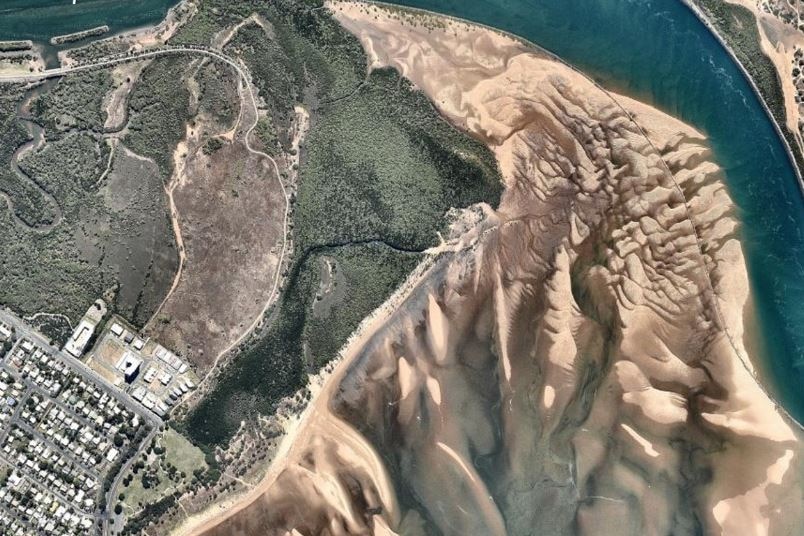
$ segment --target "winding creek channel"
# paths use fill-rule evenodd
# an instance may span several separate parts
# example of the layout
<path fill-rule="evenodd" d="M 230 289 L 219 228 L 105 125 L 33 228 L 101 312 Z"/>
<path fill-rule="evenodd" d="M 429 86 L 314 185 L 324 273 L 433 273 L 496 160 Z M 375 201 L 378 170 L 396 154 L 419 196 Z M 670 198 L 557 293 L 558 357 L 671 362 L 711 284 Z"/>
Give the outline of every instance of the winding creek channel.
<path fill-rule="evenodd" d="M 582 2 L 549 0 L 401 0 L 395 3 L 456 16 L 514 33 L 548 50 L 592 76 L 600 85 L 651 104 L 708 134 L 717 162 L 723 167 L 730 193 L 737 205 L 755 308 L 747 323 L 756 332 L 754 353 L 768 386 L 793 416 L 804 421 L 804 294 L 804 202 L 793 165 L 760 100 L 732 58 L 705 25 L 681 0 L 589 0 Z M 39 33 L 62 33 L 86 28 L 60 27 L 58 32 L 50 32 L 35 20 L 37 9 L 27 11 L 23 6 L 46 6 L 52 0 L 11 0 L 13 15 L 25 21 L 21 32 L 12 32 L 0 23 L 0 39 L 29 38 L 36 40 Z M 114 30 L 144 23 L 135 1 L 116 6 Z M 169 0 L 154 0 L 154 14 L 174 3 Z M 120 5 L 131 9 L 131 25 L 126 24 Z M 33 147 L 41 133 L 34 133 L 34 145 L 21 147 L 16 157 Z"/>

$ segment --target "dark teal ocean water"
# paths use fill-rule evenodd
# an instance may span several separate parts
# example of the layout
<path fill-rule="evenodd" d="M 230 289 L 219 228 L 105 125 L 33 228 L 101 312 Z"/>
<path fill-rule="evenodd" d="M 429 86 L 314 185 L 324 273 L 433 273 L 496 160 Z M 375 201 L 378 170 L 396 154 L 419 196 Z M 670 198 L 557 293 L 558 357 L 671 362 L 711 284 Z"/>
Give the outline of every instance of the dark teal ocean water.
<path fill-rule="evenodd" d="M 432 10 L 487 24 L 519 35 L 551 51 L 590 74 L 603 85 L 646 101 L 704 131 L 710 138 L 718 163 L 725 169 L 728 188 L 738 206 L 743 227 L 743 241 L 757 310 L 762 366 L 768 377 L 767 385 L 800 422 L 804 420 L 804 214 L 804 202 L 790 160 L 758 100 L 732 60 L 706 28 L 679 0 L 398 0 L 398 4 Z M 0 0 L 0 39 L 19 38 L 47 39 L 50 35 L 74 31 L 105 23 L 116 31 L 158 21 L 173 0 L 78 0 L 77 6 L 68 5 L 72 0 Z"/>
<path fill-rule="evenodd" d="M 801 422 L 804 418 L 804 227 L 804 201 L 793 168 L 775 131 L 753 91 L 727 53 L 694 14 L 678 0 L 399 0 L 394 3 L 436 11 L 475 21 L 517 34 L 547 49 L 586 72 L 607 87 L 646 101 L 702 130 L 709 136 L 717 161 L 725 170 L 728 188 L 739 209 L 739 215 L 743 225 L 743 242 L 757 311 L 762 368 L 768 378 L 767 387 L 778 396 L 784 407 Z"/>
<path fill-rule="evenodd" d="M 79 0 L 73 5 L 72 0 L 0 0 L 0 40 L 25 39 L 42 42 L 47 42 L 52 36 L 70 33 L 108 24 L 112 33 L 137 27 L 156 23 L 163 19 L 171 6 L 177 3 L 176 0 Z"/>

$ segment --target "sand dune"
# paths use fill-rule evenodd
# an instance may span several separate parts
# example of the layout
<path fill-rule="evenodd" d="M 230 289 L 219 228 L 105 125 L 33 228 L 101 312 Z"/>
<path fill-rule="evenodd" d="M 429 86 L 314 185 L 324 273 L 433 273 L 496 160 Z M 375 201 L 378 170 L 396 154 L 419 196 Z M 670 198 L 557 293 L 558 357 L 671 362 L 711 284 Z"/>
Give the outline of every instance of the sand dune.
<path fill-rule="evenodd" d="M 374 67 L 397 68 L 431 98 L 446 119 L 487 143 L 498 159 L 507 186 L 499 207 L 475 207 L 407 297 L 353 341 L 341 365 L 320 394 L 286 456 L 275 465 L 271 480 L 237 510 L 198 531 L 206 535 L 271 534 L 583 534 L 650 535 L 679 534 L 792 534 L 802 526 L 801 440 L 799 430 L 783 416 L 755 379 L 745 348 L 743 318 L 750 301 L 735 212 L 703 134 L 635 100 L 606 92 L 555 59 L 493 31 L 423 15 L 351 3 L 330 5 L 340 22 L 361 39 Z"/>

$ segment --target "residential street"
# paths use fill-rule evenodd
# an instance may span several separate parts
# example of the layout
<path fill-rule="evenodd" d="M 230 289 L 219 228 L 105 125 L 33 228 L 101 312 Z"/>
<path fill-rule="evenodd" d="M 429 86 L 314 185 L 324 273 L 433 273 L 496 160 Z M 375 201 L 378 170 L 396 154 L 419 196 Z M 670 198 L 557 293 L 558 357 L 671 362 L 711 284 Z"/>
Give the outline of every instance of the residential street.
<path fill-rule="evenodd" d="M 18 338 L 23 337 L 30 339 L 47 350 L 53 355 L 66 363 L 76 373 L 91 380 L 111 396 L 115 398 L 129 410 L 141 416 L 154 426 L 159 427 L 163 422 L 161 418 L 147 409 L 123 391 L 106 380 L 81 361 L 51 345 L 45 337 L 14 315 L 0 308 L 0 320 L 14 328 Z"/>

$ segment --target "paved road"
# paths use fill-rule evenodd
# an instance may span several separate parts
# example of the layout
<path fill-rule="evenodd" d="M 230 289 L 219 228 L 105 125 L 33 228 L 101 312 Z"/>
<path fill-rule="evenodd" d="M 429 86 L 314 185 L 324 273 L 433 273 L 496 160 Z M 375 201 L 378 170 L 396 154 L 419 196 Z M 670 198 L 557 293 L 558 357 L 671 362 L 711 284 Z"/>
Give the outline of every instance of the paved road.
<path fill-rule="evenodd" d="M 142 417 L 154 426 L 162 425 L 162 419 L 144 407 L 126 393 L 109 382 L 81 361 L 51 345 L 43 335 L 28 325 L 21 319 L 15 315 L 4 310 L 0 310 L 0 320 L 14 328 L 18 337 L 24 337 L 29 339 L 63 361 L 77 374 L 94 382 L 97 386 L 124 405 L 129 410 Z"/>
<path fill-rule="evenodd" d="M 117 517 L 111 511 L 117 500 L 117 491 L 121 480 L 142 453 L 150 444 L 157 433 L 163 421 L 158 417 L 121 390 L 107 381 L 82 362 L 70 355 L 52 346 L 44 336 L 15 315 L 7 311 L 0 309 L 0 320 L 14 328 L 18 339 L 23 337 L 46 349 L 53 355 L 61 359 L 77 374 L 94 382 L 107 393 L 115 398 L 128 409 L 144 418 L 151 426 L 151 431 L 140 444 L 136 452 L 121 468 L 117 474 L 107 494 L 107 510 L 103 516 L 103 534 L 109 534 L 110 529 L 109 522 L 109 516 Z M 35 391 L 42 394 L 57 406 L 62 406 L 38 386 L 29 381 L 21 379 L 30 392 Z M 87 468 L 80 464 L 81 468 L 89 472 Z M 97 473 L 91 471 L 92 475 L 97 477 Z M 29 429 L 26 423 L 25 429 Z"/>
<path fill-rule="evenodd" d="M 141 52 L 128 55 L 120 55 L 94 61 L 89 63 L 55 68 L 33 73 L 5 74 L 0 76 L 0 82 L 29 82 L 67 75 L 67 74 L 91 70 L 127 62 L 174 54 L 201 54 L 226 63 L 235 69 L 243 79 L 249 80 L 243 68 L 231 58 L 222 53 L 212 49 L 191 47 L 173 46 L 175 47 L 165 47 L 155 50 Z"/>
<path fill-rule="evenodd" d="M 80 460 L 74 457 L 72 452 L 53 442 L 53 441 L 31 425 L 26 421 L 17 418 L 10 422 L 15 424 L 20 428 L 53 450 L 59 452 L 60 456 L 79 468 L 85 473 L 90 476 L 98 482 L 101 480 L 101 475 L 93 468 L 88 467 Z"/>
<path fill-rule="evenodd" d="M 202 387 L 225 355 L 242 342 L 259 324 L 278 294 L 282 269 L 287 251 L 287 240 L 289 220 L 290 202 L 276 161 L 267 153 L 253 149 L 249 142 L 249 137 L 259 121 L 258 108 L 250 80 L 250 76 L 245 66 L 219 51 L 210 48 L 178 46 L 167 46 L 159 49 L 101 59 L 90 63 L 44 70 L 38 73 L 8 74 L 0 76 L 0 83 L 28 82 L 63 76 L 68 74 L 95 69 L 132 61 L 176 54 L 200 54 L 225 63 L 236 71 L 242 82 L 242 86 L 239 90 L 242 104 L 248 102 L 253 109 L 253 123 L 243 132 L 244 144 L 249 152 L 266 158 L 272 163 L 276 177 L 285 200 L 285 208 L 283 219 L 282 247 L 271 292 L 261 311 L 253 320 L 250 326 L 233 342 L 216 356 L 209 373 L 201 380 L 195 393 L 202 393 Z M 242 120 L 244 107 L 241 106 L 238 122 Z M 185 403 L 191 400 L 193 396 L 189 396 Z"/>
<path fill-rule="evenodd" d="M 26 466 L 21 466 L 16 463 L 15 460 L 9 458 L 2 454 L 0 454 L 0 459 L 9 467 L 15 468 L 26 479 L 38 487 L 46 486 L 37 475 L 32 473 Z M 64 506 L 75 508 L 77 511 L 86 516 L 92 515 L 92 512 L 85 511 L 75 503 L 65 496 L 53 486 L 48 486 L 46 490 L 62 502 Z"/>
<path fill-rule="evenodd" d="M 16 509 L 8 507 L 5 503 L 0 502 L 0 511 L 6 514 L 10 517 L 14 519 L 22 525 L 30 529 L 33 528 L 31 524 L 30 519 L 24 519 Z"/>
<path fill-rule="evenodd" d="M 8 422 L 11 423 L 18 421 L 20 415 L 22 411 L 23 406 L 19 401 L 14 408 Z M 11 426 L 8 426 L 0 428 L 0 445 L 3 444 L 10 430 Z M 18 381 L 16 374 L 12 374 L 13 381 Z M 28 397 L 27 387 L 25 392 L 23 392 L 23 397 Z"/>
<path fill-rule="evenodd" d="M 105 536 L 111 534 L 110 519 L 114 521 L 116 529 L 120 529 L 119 522 L 122 515 L 116 515 L 113 510 L 114 506 L 119 502 L 117 491 L 120 483 L 125 475 L 150 444 L 158 432 L 158 428 L 154 427 L 143 441 L 138 449 L 135 453 L 121 468 L 111 486 L 106 497 L 106 502 L 107 506 L 102 518 L 102 534 Z"/>

